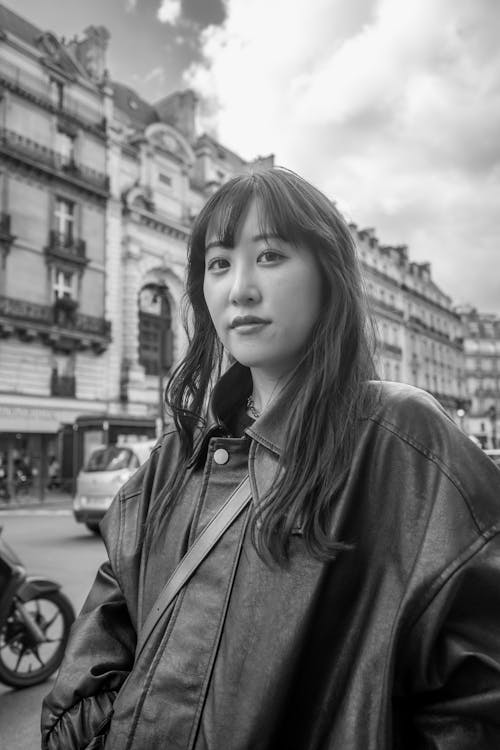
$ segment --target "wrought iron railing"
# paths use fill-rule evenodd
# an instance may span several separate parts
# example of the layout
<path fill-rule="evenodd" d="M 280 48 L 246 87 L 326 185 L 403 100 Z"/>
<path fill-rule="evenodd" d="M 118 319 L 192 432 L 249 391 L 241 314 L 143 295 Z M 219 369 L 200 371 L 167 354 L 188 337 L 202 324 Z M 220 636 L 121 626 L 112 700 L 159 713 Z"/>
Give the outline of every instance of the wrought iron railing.
<path fill-rule="evenodd" d="M 67 156 L 17 132 L 6 128 L 0 128 L 0 148 L 13 155 L 30 160 L 36 164 L 48 168 L 63 177 L 82 182 L 101 191 L 107 191 L 109 187 L 109 180 L 106 175 L 91 168 L 68 160 Z"/>
<path fill-rule="evenodd" d="M 45 328 L 50 327 L 58 327 L 76 333 L 84 335 L 93 335 L 109 339 L 111 332 L 111 323 L 102 318 L 81 313 L 75 311 L 72 316 L 68 316 L 61 326 L 56 323 L 56 313 L 55 306 L 44 305 L 20 299 L 0 296 L 0 318 L 5 318 L 15 323 L 27 323 L 38 324 Z"/>
<path fill-rule="evenodd" d="M 48 244 L 44 251 L 49 254 L 55 254 L 59 256 L 65 256 L 80 262 L 87 262 L 86 251 L 86 244 L 84 240 L 79 238 L 75 238 L 52 229 L 49 234 L 49 239 Z"/>
<path fill-rule="evenodd" d="M 51 112 L 59 112 L 77 120 L 88 128 L 103 133 L 105 128 L 105 120 L 100 111 L 93 110 L 77 101 L 66 90 L 60 107 L 51 98 L 48 78 L 44 81 L 33 76 L 4 59 L 2 63 L 0 74 L 0 83 L 9 89 L 30 100 Z"/>

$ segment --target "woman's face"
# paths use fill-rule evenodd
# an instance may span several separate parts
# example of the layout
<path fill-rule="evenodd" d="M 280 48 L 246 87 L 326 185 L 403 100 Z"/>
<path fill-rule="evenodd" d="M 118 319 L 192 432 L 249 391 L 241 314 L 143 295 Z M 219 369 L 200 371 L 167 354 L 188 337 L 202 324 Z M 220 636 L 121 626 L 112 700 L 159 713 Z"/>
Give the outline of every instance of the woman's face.
<path fill-rule="evenodd" d="M 315 258 L 309 248 L 292 245 L 270 234 L 263 234 L 256 201 L 252 201 L 248 211 L 236 234 L 234 247 L 222 247 L 214 236 L 207 234 L 204 282 L 204 294 L 207 306 L 219 338 L 224 346 L 238 362 L 273 378 L 279 378 L 291 371 L 297 363 L 305 347 L 309 342 L 312 330 L 319 316 L 321 301 L 321 277 Z"/>

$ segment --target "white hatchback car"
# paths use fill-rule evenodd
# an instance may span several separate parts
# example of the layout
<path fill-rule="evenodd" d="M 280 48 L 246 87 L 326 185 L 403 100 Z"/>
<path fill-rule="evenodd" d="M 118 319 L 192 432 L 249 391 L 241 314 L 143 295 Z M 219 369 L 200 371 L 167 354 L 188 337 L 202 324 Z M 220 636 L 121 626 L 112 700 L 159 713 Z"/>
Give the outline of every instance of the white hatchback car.
<path fill-rule="evenodd" d="M 500 449 L 496 448 L 494 449 L 485 449 L 485 453 L 493 460 L 496 465 L 500 468 Z"/>
<path fill-rule="evenodd" d="M 73 502 L 73 514 L 77 522 L 86 524 L 87 528 L 95 533 L 99 532 L 99 523 L 109 507 L 114 497 L 120 488 L 148 458 L 152 449 L 156 444 L 157 440 L 146 440 L 134 442 L 121 443 L 96 448 L 90 455 L 87 463 L 77 476 L 76 493 Z"/>

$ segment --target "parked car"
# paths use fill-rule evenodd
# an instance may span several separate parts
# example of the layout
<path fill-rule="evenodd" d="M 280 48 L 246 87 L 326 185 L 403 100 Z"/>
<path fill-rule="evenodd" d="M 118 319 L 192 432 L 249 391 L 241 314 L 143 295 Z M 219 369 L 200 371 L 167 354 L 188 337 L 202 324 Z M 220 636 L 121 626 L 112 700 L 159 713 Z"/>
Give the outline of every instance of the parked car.
<path fill-rule="evenodd" d="M 500 449 L 496 448 L 497 449 L 485 449 L 485 453 L 493 460 L 496 465 L 500 468 Z"/>
<path fill-rule="evenodd" d="M 113 498 L 121 487 L 147 459 L 157 440 L 144 440 L 135 442 L 120 443 L 96 448 L 90 455 L 87 463 L 77 476 L 76 493 L 73 502 L 73 511 L 76 522 L 85 524 L 89 530 L 95 533 L 99 533 L 99 523 L 109 507 Z"/>

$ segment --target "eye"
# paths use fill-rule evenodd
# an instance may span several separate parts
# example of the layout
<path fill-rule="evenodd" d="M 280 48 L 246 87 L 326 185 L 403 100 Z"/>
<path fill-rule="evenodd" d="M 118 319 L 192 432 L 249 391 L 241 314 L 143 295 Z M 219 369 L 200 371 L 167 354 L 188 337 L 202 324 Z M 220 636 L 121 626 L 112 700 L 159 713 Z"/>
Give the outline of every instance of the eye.
<path fill-rule="evenodd" d="M 206 261 L 206 265 L 205 266 L 207 271 L 215 272 L 219 272 L 224 270 L 230 266 L 229 262 L 227 258 L 221 257 L 216 257 Z"/>
<path fill-rule="evenodd" d="M 266 249 L 266 250 L 259 254 L 258 261 L 263 263 L 268 264 L 276 263 L 282 260 L 285 256 L 281 252 L 274 250 L 270 249 Z"/>

